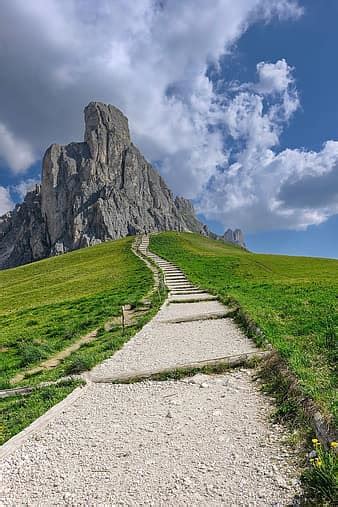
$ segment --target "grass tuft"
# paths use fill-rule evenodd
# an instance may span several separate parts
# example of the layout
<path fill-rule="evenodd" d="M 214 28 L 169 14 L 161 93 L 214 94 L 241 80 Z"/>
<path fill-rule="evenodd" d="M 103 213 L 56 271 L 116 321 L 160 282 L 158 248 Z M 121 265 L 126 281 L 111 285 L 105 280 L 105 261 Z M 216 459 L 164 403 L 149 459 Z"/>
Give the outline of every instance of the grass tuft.
<path fill-rule="evenodd" d="M 325 450 L 315 437 L 312 441 L 313 447 L 308 456 L 309 466 L 303 474 L 302 479 L 308 493 L 310 499 L 308 503 L 315 505 L 337 505 L 338 497 L 338 458 L 336 450 L 338 443 L 333 441 L 329 449 Z"/>

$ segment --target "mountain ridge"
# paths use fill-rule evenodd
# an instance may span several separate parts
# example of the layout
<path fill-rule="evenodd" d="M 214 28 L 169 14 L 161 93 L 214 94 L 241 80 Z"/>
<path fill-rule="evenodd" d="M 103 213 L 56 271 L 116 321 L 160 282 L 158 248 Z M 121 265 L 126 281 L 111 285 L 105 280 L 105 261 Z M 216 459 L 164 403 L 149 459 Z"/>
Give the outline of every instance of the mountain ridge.
<path fill-rule="evenodd" d="M 131 141 L 128 120 L 118 108 L 99 102 L 89 102 L 84 111 L 85 130 L 83 142 L 72 142 L 66 145 L 53 144 L 47 149 L 43 158 L 41 183 L 28 193 L 22 203 L 0 218 L 0 269 L 12 267 L 87 246 L 133 234 L 140 234 L 170 230 L 195 232 L 205 235 L 213 235 L 204 224 L 197 219 L 192 203 L 183 197 L 175 198 L 163 179 Z"/>

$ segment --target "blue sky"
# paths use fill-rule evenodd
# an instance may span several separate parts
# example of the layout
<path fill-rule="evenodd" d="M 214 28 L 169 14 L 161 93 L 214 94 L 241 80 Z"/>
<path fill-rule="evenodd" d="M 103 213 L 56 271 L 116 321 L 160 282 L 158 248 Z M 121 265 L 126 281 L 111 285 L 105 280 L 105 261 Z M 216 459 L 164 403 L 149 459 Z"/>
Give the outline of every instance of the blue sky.
<path fill-rule="evenodd" d="M 308 0 L 301 3 L 305 8 L 304 15 L 296 21 L 285 23 L 274 22 L 267 24 L 258 24 L 251 27 L 238 42 L 236 51 L 231 58 L 224 57 L 223 71 L 224 75 L 231 74 L 241 81 L 249 81 L 254 78 L 257 61 L 274 61 L 284 57 L 294 68 L 297 86 L 300 95 L 301 107 L 281 136 L 281 148 L 295 148 L 304 147 L 311 150 L 319 150 L 327 139 L 338 139 L 338 67 L 336 63 L 336 49 L 338 45 L 338 3 L 334 0 L 327 0 L 324 5 L 316 0 Z M 319 226 L 309 226 L 307 231 L 270 230 L 254 234 L 246 233 L 246 242 L 253 251 L 300 255 L 338 257 L 338 215 L 335 215 Z M 222 227 L 216 223 L 211 223 L 214 230 L 221 233 Z"/>
<path fill-rule="evenodd" d="M 334 0 L 319 1 L 272 0 L 216 0 L 212 4 L 199 0 L 160 2 L 153 0 L 100 0 L 94 4 L 86 0 L 14 0 L 4 5 L 0 23 L 0 59 L 2 70 L 0 85 L 0 211 L 5 212 L 23 198 L 24 192 L 40 178 L 42 152 L 53 142 L 62 143 L 81 140 L 83 135 L 82 109 L 91 99 L 109 102 L 121 108 L 128 117 L 133 138 L 149 160 L 155 163 L 174 192 L 192 198 L 199 213 L 212 229 L 221 234 L 228 226 L 243 228 L 249 248 L 255 251 L 331 257 L 338 257 L 338 120 L 338 70 L 335 53 L 338 46 L 338 3 Z"/>

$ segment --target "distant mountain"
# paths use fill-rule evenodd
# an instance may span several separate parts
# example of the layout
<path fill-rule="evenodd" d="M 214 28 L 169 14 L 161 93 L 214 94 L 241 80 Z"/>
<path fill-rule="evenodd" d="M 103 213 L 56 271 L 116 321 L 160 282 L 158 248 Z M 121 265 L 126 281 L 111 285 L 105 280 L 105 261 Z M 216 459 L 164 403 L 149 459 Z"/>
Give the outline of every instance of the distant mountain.
<path fill-rule="evenodd" d="M 244 248 L 246 247 L 244 239 L 244 235 L 240 229 L 231 230 L 233 229 L 227 229 L 224 234 L 223 237 L 224 240 L 238 245 Z"/>
<path fill-rule="evenodd" d="M 92 101 L 84 110 L 85 130 L 84 142 L 65 145 L 52 144 L 44 154 L 41 184 L 27 194 L 22 204 L 0 218 L 0 268 L 8 268 L 104 241 L 129 235 L 168 230 L 190 231 L 208 235 L 209 231 L 196 217 L 191 202 L 179 196 L 175 199 L 162 178 L 144 158 L 140 152 L 131 142 L 127 118 L 115 107 Z"/>

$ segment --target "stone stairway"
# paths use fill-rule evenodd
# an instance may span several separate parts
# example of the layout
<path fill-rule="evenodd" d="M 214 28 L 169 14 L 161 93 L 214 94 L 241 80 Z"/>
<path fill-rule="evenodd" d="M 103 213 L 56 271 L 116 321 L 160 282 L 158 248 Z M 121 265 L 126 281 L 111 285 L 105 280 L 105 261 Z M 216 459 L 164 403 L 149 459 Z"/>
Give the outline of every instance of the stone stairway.
<path fill-rule="evenodd" d="M 186 301 L 193 302 L 217 300 L 217 297 L 211 295 L 190 283 L 181 270 L 171 263 L 165 260 L 148 250 L 149 244 L 149 236 L 143 236 L 139 249 L 142 254 L 148 257 L 163 271 L 165 283 L 169 291 L 169 296 L 168 303 Z"/>
<path fill-rule="evenodd" d="M 129 378 L 150 376 L 165 371 L 181 368 L 195 368 L 198 363 L 208 363 L 241 355 L 248 358 L 254 355 L 258 356 L 262 354 L 256 347 L 253 342 L 246 337 L 232 320 L 228 318 L 229 309 L 219 302 L 217 298 L 190 283 L 184 274 L 178 267 L 154 254 L 149 251 L 149 236 L 144 236 L 138 248 L 141 255 L 147 257 L 161 269 L 164 275 L 164 280 L 169 292 L 167 299 L 158 313 L 147 325 L 120 350 L 113 356 L 96 367 L 90 372 L 90 377 L 93 382 L 124 381 Z"/>

